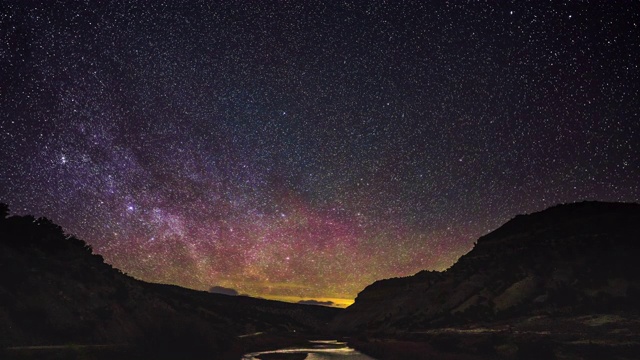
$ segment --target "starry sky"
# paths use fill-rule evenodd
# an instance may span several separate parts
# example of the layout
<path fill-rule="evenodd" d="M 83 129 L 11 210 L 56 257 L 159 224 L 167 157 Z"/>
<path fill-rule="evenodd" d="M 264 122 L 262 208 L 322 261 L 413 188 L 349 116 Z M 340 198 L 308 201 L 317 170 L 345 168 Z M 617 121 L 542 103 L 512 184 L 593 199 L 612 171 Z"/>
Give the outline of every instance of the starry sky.
<path fill-rule="evenodd" d="M 378 279 L 409 275 L 424 269 L 444 270 L 471 249 L 475 240 L 519 213 L 538 211 L 555 204 L 585 200 L 640 201 L 640 2 L 632 1 L 32 1 L 0 0 L 0 201 L 7 202 L 14 213 L 48 217 L 87 242 L 110 263 L 136 278 L 206 290 L 216 285 L 254 296 L 291 301 L 313 299 L 345 306 L 368 284 Z"/>

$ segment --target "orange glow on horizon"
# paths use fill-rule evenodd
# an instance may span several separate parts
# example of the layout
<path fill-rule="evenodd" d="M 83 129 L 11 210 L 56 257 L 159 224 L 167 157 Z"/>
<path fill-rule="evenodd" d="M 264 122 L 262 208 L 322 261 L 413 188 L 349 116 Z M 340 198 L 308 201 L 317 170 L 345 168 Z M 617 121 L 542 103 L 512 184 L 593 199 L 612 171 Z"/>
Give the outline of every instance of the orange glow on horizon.
<path fill-rule="evenodd" d="M 330 301 L 333 303 L 333 307 L 341 308 L 345 308 L 349 306 L 354 303 L 353 299 L 338 298 L 324 297 L 312 298 L 295 296 L 277 295 L 266 295 L 262 296 L 258 295 L 252 295 L 252 297 L 258 297 L 266 299 L 292 303 L 297 303 L 300 301 L 308 300 L 312 300 L 320 302 L 325 302 Z"/>

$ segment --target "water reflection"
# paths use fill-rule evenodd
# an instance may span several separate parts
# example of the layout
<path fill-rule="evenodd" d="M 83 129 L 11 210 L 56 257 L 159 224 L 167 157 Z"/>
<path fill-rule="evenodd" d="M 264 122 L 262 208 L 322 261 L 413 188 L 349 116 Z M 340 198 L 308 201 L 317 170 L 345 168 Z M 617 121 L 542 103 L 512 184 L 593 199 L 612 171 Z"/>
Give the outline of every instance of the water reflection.
<path fill-rule="evenodd" d="M 347 359 L 352 360 L 376 360 L 347 346 L 345 342 L 341 342 L 336 340 L 317 340 L 315 341 L 310 341 L 311 346 L 307 348 L 290 348 L 266 351 L 252 353 L 244 355 L 242 360 L 257 360 L 260 355 L 267 354 L 307 354 L 305 360 Z"/>

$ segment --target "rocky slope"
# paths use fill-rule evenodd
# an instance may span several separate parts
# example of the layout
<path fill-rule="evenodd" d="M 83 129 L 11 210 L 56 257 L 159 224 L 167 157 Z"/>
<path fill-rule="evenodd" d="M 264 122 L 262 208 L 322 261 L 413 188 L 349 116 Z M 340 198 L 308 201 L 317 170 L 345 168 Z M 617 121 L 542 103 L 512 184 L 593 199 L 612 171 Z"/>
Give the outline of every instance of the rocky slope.
<path fill-rule="evenodd" d="M 480 238 L 474 248 L 445 272 L 421 272 L 413 276 L 379 281 L 365 288 L 358 296 L 354 304 L 337 316 L 332 325 L 333 329 L 347 333 L 390 334 L 413 333 L 441 327 L 486 324 L 524 317 L 567 317 L 599 313 L 637 315 L 640 301 L 640 278 L 637 270 L 640 257 L 640 204 L 585 202 L 556 206 L 538 213 L 518 216 L 493 232 Z"/>
<path fill-rule="evenodd" d="M 152 284 L 134 279 L 104 263 L 102 257 L 92 253 L 91 249 L 84 241 L 65 235 L 62 229 L 45 218 L 36 219 L 30 216 L 8 216 L 8 208 L 0 203 L 0 359 L 8 355 L 1 350 L 6 347 L 21 347 L 35 345 L 96 344 L 126 346 L 142 358 L 169 356 L 175 351 L 178 358 L 218 357 L 237 344 L 238 336 L 258 332 L 286 334 L 292 332 L 316 332 L 326 328 L 327 324 L 339 310 L 325 307 L 284 303 L 240 296 L 236 297 L 191 290 L 175 286 Z"/>

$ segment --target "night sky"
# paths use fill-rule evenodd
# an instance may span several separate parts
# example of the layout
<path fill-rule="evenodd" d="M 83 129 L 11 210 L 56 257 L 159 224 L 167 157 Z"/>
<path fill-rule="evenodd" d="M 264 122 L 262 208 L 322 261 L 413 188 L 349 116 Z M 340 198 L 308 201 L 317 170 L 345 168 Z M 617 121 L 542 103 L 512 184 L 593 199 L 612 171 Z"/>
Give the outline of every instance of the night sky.
<path fill-rule="evenodd" d="M 205 290 L 220 285 L 248 295 L 292 301 L 313 299 L 347 305 L 367 284 L 382 278 L 410 275 L 422 269 L 444 270 L 472 247 L 475 240 L 519 213 L 538 211 L 555 204 L 585 200 L 640 201 L 640 1 L 282 1 L 192 2 L 146 1 L 6 1 L 0 3 L 0 201 L 8 203 L 14 213 L 48 217 L 87 242 L 111 264 L 136 278 Z"/>

